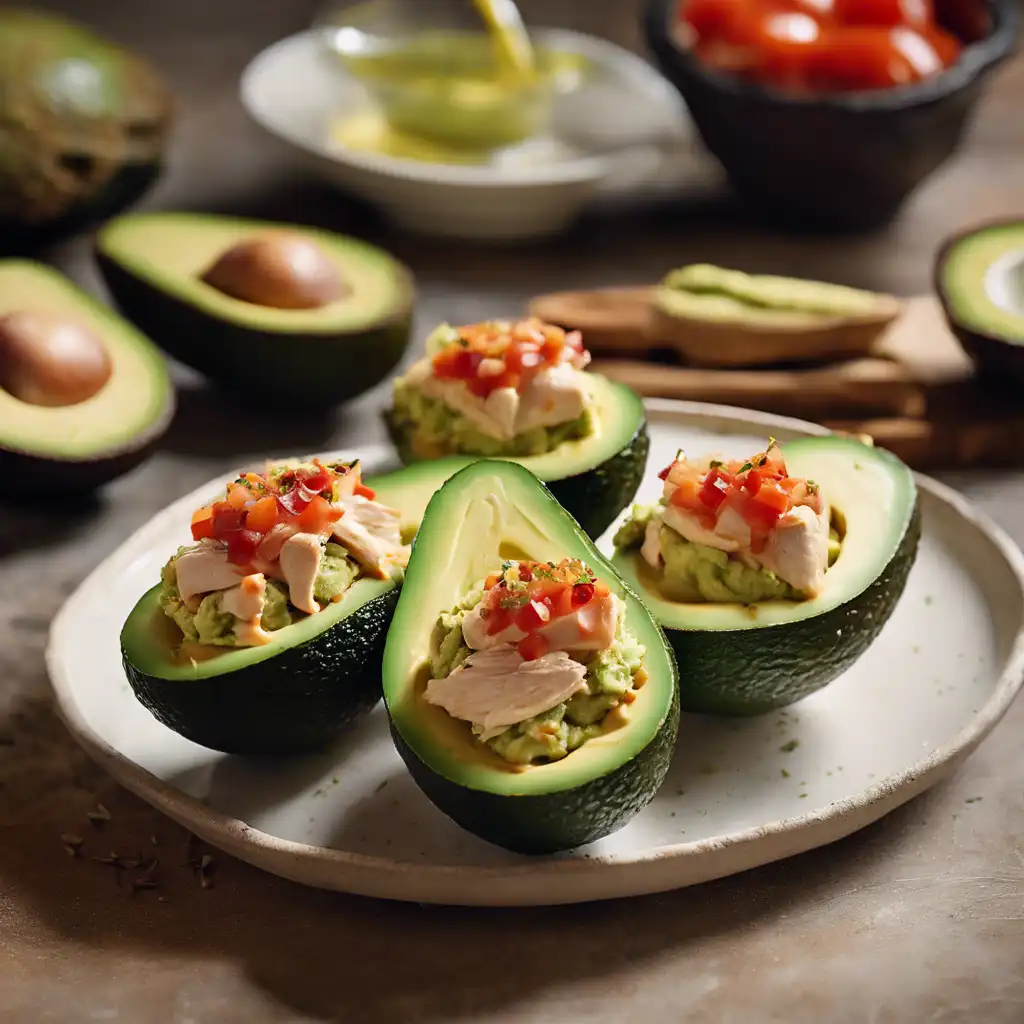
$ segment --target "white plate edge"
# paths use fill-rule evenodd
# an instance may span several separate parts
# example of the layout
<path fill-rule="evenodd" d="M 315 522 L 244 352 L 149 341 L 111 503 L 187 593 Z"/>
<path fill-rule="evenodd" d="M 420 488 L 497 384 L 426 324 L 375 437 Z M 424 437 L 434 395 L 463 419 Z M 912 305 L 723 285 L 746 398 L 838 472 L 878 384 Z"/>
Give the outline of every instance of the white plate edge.
<path fill-rule="evenodd" d="M 988 701 L 954 737 L 914 765 L 863 790 L 859 795 L 831 803 L 817 811 L 705 840 L 659 847 L 631 857 L 590 857 L 490 868 L 401 864 L 379 857 L 324 848 L 273 837 L 189 797 L 123 756 L 90 728 L 79 713 L 59 656 L 61 624 L 93 580 L 149 525 L 144 524 L 93 570 L 66 600 L 52 622 L 45 657 L 54 695 L 55 710 L 75 740 L 122 785 L 212 845 L 258 867 L 300 883 L 367 896 L 444 905 L 505 906 L 554 905 L 666 891 L 760 866 L 836 841 L 882 817 L 950 774 L 982 741 L 1005 714 L 1024 682 L 1024 623 L 1018 631 L 1002 673 Z M 661 415 L 727 419 L 755 429 L 769 427 L 815 436 L 831 433 L 818 424 L 727 406 L 661 399 L 644 401 L 649 411 Z M 921 474 L 914 474 L 918 484 L 974 526 L 1000 552 L 1024 596 L 1024 555 L 1006 532 L 955 490 Z M 222 473 L 166 508 L 164 514 L 217 487 L 225 479 Z M 367 461 L 391 449 L 375 444 L 362 451 Z"/>

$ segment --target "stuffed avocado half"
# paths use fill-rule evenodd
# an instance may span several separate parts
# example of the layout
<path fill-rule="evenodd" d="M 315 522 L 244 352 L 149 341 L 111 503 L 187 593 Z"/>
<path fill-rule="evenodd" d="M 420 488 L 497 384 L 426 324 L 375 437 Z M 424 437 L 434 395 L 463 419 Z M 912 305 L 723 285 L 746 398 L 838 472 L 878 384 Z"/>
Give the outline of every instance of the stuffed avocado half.
<path fill-rule="evenodd" d="M 678 729 L 678 681 L 674 656 L 659 625 L 542 482 L 515 463 L 483 459 L 454 474 L 430 501 L 415 543 L 384 655 L 384 694 L 396 746 L 417 784 L 437 807 L 465 829 L 497 845 L 522 853 L 541 854 L 579 847 L 616 831 L 652 800 L 668 769 Z"/>
<path fill-rule="evenodd" d="M 381 695 L 380 668 L 386 634 L 397 602 L 411 541 L 431 494 L 455 468 L 442 463 L 413 467 L 363 482 L 359 463 L 311 461 L 272 464 L 262 473 L 243 473 L 192 514 L 192 543 L 174 553 L 163 568 L 161 582 L 144 594 L 127 618 L 120 637 L 124 670 L 137 698 L 159 721 L 196 743 L 225 752 L 259 754 L 299 752 L 319 748 L 376 705 Z"/>
<path fill-rule="evenodd" d="M 443 324 L 427 338 L 426 355 L 411 366 L 393 385 L 393 406 L 386 415 L 389 432 L 402 460 L 407 464 L 447 456 L 512 460 L 524 466 L 545 483 L 591 538 L 598 538 L 632 500 L 644 474 L 649 446 L 645 412 L 640 396 L 625 386 L 584 370 L 591 360 L 580 335 L 533 318 L 519 321 L 488 321 L 458 328 Z"/>
<path fill-rule="evenodd" d="M 743 463 L 706 457 L 689 460 L 682 452 L 661 474 L 664 490 L 656 505 L 637 506 L 615 535 L 614 566 L 661 622 L 684 670 L 681 680 L 681 704 L 686 711 L 732 715 L 756 714 L 795 702 L 832 681 L 866 651 L 894 610 L 916 556 L 920 529 L 918 496 L 912 472 L 892 454 L 848 438 L 829 436 L 789 441 L 783 453 L 775 443 Z"/>

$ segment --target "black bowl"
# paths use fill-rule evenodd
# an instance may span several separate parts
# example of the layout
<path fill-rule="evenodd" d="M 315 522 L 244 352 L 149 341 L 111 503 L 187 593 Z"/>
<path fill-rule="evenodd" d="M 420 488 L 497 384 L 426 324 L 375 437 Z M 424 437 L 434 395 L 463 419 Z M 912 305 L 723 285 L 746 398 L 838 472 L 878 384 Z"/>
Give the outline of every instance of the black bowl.
<path fill-rule="evenodd" d="M 987 0 L 994 27 L 987 37 L 966 47 L 958 64 L 926 82 L 882 91 L 833 94 L 809 97 L 795 96 L 706 67 L 675 38 L 678 0 L 649 0 L 645 15 L 645 36 L 657 64 L 685 99 L 703 142 L 724 168 L 735 189 L 767 217 L 836 229 L 868 229 L 891 221 L 912 191 L 956 151 L 990 72 L 1014 50 L 1020 13 L 1019 0 Z"/>

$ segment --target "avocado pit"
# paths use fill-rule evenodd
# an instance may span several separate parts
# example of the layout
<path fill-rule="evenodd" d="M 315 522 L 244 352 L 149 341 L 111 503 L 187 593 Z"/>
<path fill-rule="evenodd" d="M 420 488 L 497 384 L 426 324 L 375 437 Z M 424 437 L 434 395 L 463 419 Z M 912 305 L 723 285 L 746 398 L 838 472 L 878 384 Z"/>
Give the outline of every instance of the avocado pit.
<path fill-rule="evenodd" d="M 247 238 L 228 249 L 200 276 L 202 281 L 228 296 L 257 305 L 282 309 L 313 309 L 327 305 L 343 297 L 349 291 L 337 267 L 319 245 L 297 233 L 283 232 L 268 232 Z"/>
<path fill-rule="evenodd" d="M 993 305 L 999 309 L 1014 316 L 1024 317 L 1024 247 L 1003 255 L 990 266 L 984 277 L 983 287 Z"/>
<path fill-rule="evenodd" d="M 78 404 L 96 395 L 111 378 L 112 361 L 104 344 L 95 333 L 78 323 L 42 311 L 22 310 L 0 317 L 0 387 L 20 401 L 37 406 L 56 407 Z"/>

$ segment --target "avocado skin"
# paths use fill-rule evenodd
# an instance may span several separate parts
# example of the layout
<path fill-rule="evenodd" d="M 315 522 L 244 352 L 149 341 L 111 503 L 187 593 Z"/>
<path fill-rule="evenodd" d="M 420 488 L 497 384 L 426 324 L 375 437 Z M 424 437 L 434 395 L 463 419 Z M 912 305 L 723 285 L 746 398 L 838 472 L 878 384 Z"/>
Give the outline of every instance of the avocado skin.
<path fill-rule="evenodd" d="M 684 98 L 704 144 L 721 164 L 733 185 L 759 215 L 779 224 L 828 230 L 859 231 L 880 227 L 894 219 L 910 194 L 957 151 L 992 70 L 1009 56 L 1015 45 L 1020 10 L 1018 0 L 988 0 L 994 26 L 990 36 L 972 45 L 956 66 L 932 79 L 909 87 L 868 93 L 840 93 L 806 98 L 793 96 L 707 68 L 694 55 L 675 42 L 670 27 L 676 23 L 677 0 L 648 0 L 644 21 L 646 41 L 660 69 Z"/>
<path fill-rule="evenodd" d="M 791 704 L 826 686 L 852 665 L 874 641 L 896 607 L 916 557 L 921 530 L 919 497 L 899 548 L 880 575 L 860 595 L 819 616 L 789 624 L 780 624 L 758 629 L 727 631 L 690 631 L 666 627 L 665 631 L 682 669 L 680 676 L 681 706 L 685 712 L 732 716 L 755 716 Z"/>
<path fill-rule="evenodd" d="M 99 454 L 94 458 L 68 460 L 39 456 L 24 451 L 0 448 L 0 496 L 11 499 L 35 500 L 40 495 L 56 495 L 70 492 L 83 493 L 93 491 L 134 469 L 149 458 L 166 430 L 174 412 L 175 405 L 173 399 L 168 402 L 165 414 L 142 435 L 126 446 L 111 454 Z"/>
<path fill-rule="evenodd" d="M 544 795 L 504 796 L 463 787 L 441 776 L 422 762 L 391 723 L 391 732 L 396 748 L 416 783 L 434 804 L 461 827 L 495 845 L 523 855 L 544 855 L 574 849 L 614 833 L 649 803 L 665 778 L 675 747 L 680 714 L 679 691 L 674 685 L 671 705 L 658 733 L 636 757 L 609 773 L 571 790 Z"/>
<path fill-rule="evenodd" d="M 152 287 L 94 246 L 97 265 L 118 309 L 170 356 L 210 378 L 227 392 L 267 398 L 308 408 L 332 406 L 358 396 L 382 381 L 399 364 L 410 339 L 414 293 L 411 276 L 404 283 L 402 301 L 389 319 L 364 330 L 353 332 L 303 334 L 255 330 L 207 315 L 192 306 Z"/>
<path fill-rule="evenodd" d="M 325 632 L 304 643 L 282 651 L 271 658 L 227 674 L 195 680 L 169 680 L 157 678 L 133 666 L 122 647 L 122 664 L 137 699 L 162 723 L 198 745 L 231 754 L 256 755 L 294 754 L 321 750 L 375 707 L 383 695 L 380 670 L 387 632 L 398 601 L 400 587 L 371 600 Z"/>
<path fill-rule="evenodd" d="M 966 239 L 989 230 L 1019 224 L 1024 235 L 1024 222 L 1019 218 L 1003 219 L 989 221 L 953 235 L 944 242 L 935 259 L 933 281 L 948 326 L 974 364 L 976 371 L 987 383 L 997 387 L 1012 388 L 1015 393 L 1024 380 L 1024 330 L 1019 340 L 988 334 L 968 327 L 960 321 L 955 306 L 944 285 L 942 278 L 945 263 L 955 248 Z"/>
<path fill-rule="evenodd" d="M 650 444 L 646 421 L 644 421 L 627 445 L 605 462 L 591 470 L 572 476 L 546 482 L 547 486 L 556 499 L 576 520 L 588 536 L 596 540 L 608 529 L 622 510 L 626 508 L 635 497 L 644 475 Z"/>
<path fill-rule="evenodd" d="M 636 495 L 644 475 L 650 444 L 647 425 L 645 420 L 630 440 L 620 451 L 593 469 L 567 477 L 543 481 L 560 505 L 568 511 L 590 538 L 596 540 L 608 529 L 622 510 L 626 508 Z M 418 460 L 405 433 L 389 408 L 383 415 L 388 434 L 404 465 L 415 464 Z M 483 456 L 464 456 L 468 462 L 482 460 Z"/>
<path fill-rule="evenodd" d="M 149 162 L 126 164 L 90 198 L 76 201 L 58 219 L 38 224 L 0 218 L 0 253 L 5 256 L 32 254 L 43 247 L 86 230 L 135 205 L 145 196 L 162 175 L 164 168 L 162 159 Z"/>
<path fill-rule="evenodd" d="M 163 173 L 165 150 L 173 127 L 175 101 L 168 83 L 149 61 L 76 22 L 51 13 L 15 7 L 0 11 L 0 149 L 7 155 L 0 173 L 0 250 L 6 255 L 29 255 L 41 247 L 84 230 L 137 203 Z M 85 90 L 72 88 L 68 68 L 89 70 L 93 80 Z"/>

